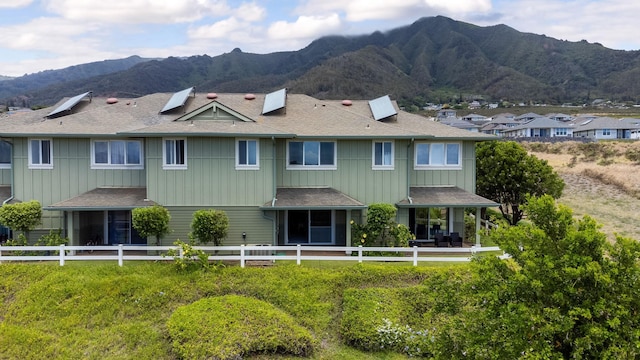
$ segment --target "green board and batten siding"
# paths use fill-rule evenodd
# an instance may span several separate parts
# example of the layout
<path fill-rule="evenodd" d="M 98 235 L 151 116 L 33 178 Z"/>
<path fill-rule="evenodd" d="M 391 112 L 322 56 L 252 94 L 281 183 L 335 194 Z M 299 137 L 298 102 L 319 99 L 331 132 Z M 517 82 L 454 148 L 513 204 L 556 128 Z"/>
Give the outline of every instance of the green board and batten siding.
<path fill-rule="evenodd" d="M 187 170 L 164 170 L 162 164 L 162 139 L 158 138 L 147 139 L 147 194 L 150 199 L 164 206 L 170 207 L 183 206 L 259 206 L 273 199 L 272 146 L 271 140 L 260 140 L 260 170 L 235 170 L 235 138 L 187 138 Z"/>

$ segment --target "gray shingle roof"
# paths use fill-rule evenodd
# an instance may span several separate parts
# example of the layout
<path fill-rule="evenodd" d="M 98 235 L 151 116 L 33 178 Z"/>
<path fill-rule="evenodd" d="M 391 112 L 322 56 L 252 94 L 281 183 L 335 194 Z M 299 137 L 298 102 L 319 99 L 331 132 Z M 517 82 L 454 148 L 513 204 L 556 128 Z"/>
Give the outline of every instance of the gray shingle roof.
<path fill-rule="evenodd" d="M 298 187 L 294 188 L 278 188 L 276 194 L 276 203 L 268 202 L 263 205 L 263 209 L 288 209 L 301 208 L 308 209 L 312 208 L 316 209 L 357 208 L 367 208 L 364 204 L 335 189 L 327 187 Z"/>
<path fill-rule="evenodd" d="M 187 99 L 185 106 L 160 114 L 161 110 L 173 94 L 169 93 L 157 93 L 133 99 L 122 99 L 114 104 L 107 104 L 106 98 L 94 97 L 91 102 L 85 101 L 75 107 L 71 114 L 53 119 L 46 119 L 49 108 L 0 119 L 0 135 L 17 136 L 95 137 L 104 136 L 162 136 L 166 135 L 211 136 L 250 136 L 361 138 L 432 138 L 471 140 L 486 140 L 495 139 L 492 135 L 473 133 L 434 122 L 422 116 L 401 111 L 392 103 L 399 113 L 390 120 L 380 121 L 374 120 L 367 100 L 354 100 L 351 106 L 343 106 L 340 101 L 327 101 L 300 94 L 287 94 L 286 108 L 267 115 L 262 114 L 264 94 L 256 94 L 254 100 L 246 100 L 244 94 L 220 94 L 213 100 L 207 98 L 203 93 Z M 232 110 L 249 121 L 207 120 L 190 120 L 191 115 L 213 106 L 213 102 Z"/>
<path fill-rule="evenodd" d="M 94 189 L 72 198 L 50 205 L 45 209 L 54 210 L 82 210 L 101 209 L 118 209 L 123 210 L 155 205 L 155 202 L 146 199 L 146 187 L 102 187 Z"/>
<path fill-rule="evenodd" d="M 400 207 L 429 207 L 433 206 L 438 207 L 491 207 L 499 205 L 490 200 L 457 187 L 453 186 L 431 186 L 429 187 L 410 187 L 410 193 L 411 201 L 404 199 L 396 204 Z"/>

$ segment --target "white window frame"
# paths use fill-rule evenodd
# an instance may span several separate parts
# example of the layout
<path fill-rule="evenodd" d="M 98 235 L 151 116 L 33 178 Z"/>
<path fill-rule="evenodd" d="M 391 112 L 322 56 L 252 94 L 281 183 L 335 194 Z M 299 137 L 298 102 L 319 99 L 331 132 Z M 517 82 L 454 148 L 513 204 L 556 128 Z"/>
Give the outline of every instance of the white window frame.
<path fill-rule="evenodd" d="M 556 135 L 561 136 L 566 136 L 568 133 L 568 129 L 566 128 L 556 128 Z"/>
<path fill-rule="evenodd" d="M 187 138 L 162 138 L 163 170 L 187 170 Z M 183 141 L 183 148 L 182 150 L 184 159 L 184 163 L 180 164 L 176 162 L 176 154 L 175 149 L 178 141 Z M 172 159 L 167 159 L 167 142 L 170 142 L 173 149 L 172 153 L 173 157 Z"/>
<path fill-rule="evenodd" d="M 144 169 L 144 142 L 140 139 L 93 139 L 91 142 L 91 169 L 116 169 L 137 170 Z M 112 147 L 112 143 L 117 142 L 125 142 L 124 164 L 111 164 Z M 128 164 L 126 151 L 127 149 L 127 142 L 135 142 L 139 143 L 140 152 L 139 156 L 140 160 L 140 164 Z M 108 145 L 107 154 L 108 163 L 95 163 L 95 149 L 96 143 L 104 143 L 105 141 Z"/>
<path fill-rule="evenodd" d="M 372 170 L 393 170 L 394 168 L 395 149 L 395 145 L 393 141 L 375 141 L 375 139 L 372 143 Z M 390 163 L 385 165 L 384 160 L 384 148 L 385 144 L 390 144 L 391 152 Z M 378 155 L 376 151 L 376 144 L 382 144 L 382 153 L 379 154 L 381 158 L 381 165 L 376 165 L 376 156 Z"/>
<path fill-rule="evenodd" d="M 611 136 L 611 129 L 605 129 L 607 128 L 603 129 L 602 130 L 602 136 Z"/>
<path fill-rule="evenodd" d="M 235 150 L 236 156 L 235 166 L 236 170 L 259 170 L 260 166 L 260 143 L 259 139 L 240 138 L 242 139 L 236 139 L 235 146 Z M 247 159 L 245 159 L 248 163 L 249 147 L 249 142 L 255 142 L 255 154 L 256 164 L 240 164 L 240 152 L 239 150 L 241 142 L 245 142 Z"/>
<path fill-rule="evenodd" d="M 414 148 L 414 170 L 436 170 L 440 169 L 445 170 L 462 170 L 462 155 L 463 147 L 460 142 L 416 142 Z M 419 147 L 425 145 L 429 146 L 429 164 L 418 164 L 418 151 Z M 447 164 L 447 151 L 449 145 L 458 145 L 458 156 L 456 164 Z M 433 159 L 434 153 L 431 148 L 435 145 L 443 145 L 442 159 L 442 163 L 433 164 L 435 159 Z"/>
<path fill-rule="evenodd" d="M 290 140 L 287 142 L 286 167 L 287 170 L 337 170 L 337 142 L 333 140 Z M 321 155 L 319 151 L 318 155 L 319 159 L 318 161 L 318 165 L 305 165 L 305 151 L 304 153 L 305 144 L 315 142 L 319 143 L 320 150 L 323 143 L 329 143 L 333 144 L 333 165 L 324 165 L 320 164 Z M 303 143 L 303 155 L 302 164 L 290 164 L 290 143 Z"/>
<path fill-rule="evenodd" d="M 53 140 L 50 138 L 33 138 L 28 140 L 28 145 L 29 169 L 53 169 Z M 49 142 L 49 163 L 42 163 L 42 143 L 45 141 Z M 32 152 L 32 142 L 37 141 L 39 145 L 39 153 L 40 160 L 38 163 L 34 163 L 34 155 Z"/>
<path fill-rule="evenodd" d="M 4 143 L 8 152 L 8 154 L 5 154 L 8 156 L 9 160 L 9 162 L 5 163 L 0 163 L 0 169 L 11 169 L 12 161 L 13 161 L 12 156 L 13 149 L 12 148 L 13 144 L 7 141 L 2 141 L 2 143 Z"/>

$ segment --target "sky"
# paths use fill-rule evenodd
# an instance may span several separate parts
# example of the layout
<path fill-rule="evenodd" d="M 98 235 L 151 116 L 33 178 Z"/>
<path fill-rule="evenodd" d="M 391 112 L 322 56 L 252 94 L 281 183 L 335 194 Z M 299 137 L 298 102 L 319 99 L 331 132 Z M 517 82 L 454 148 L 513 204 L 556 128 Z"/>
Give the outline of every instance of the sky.
<path fill-rule="evenodd" d="M 504 24 L 522 32 L 541 34 L 561 40 L 597 42 L 611 49 L 640 50 L 640 1 L 620 0 L 272 0 L 250 1 L 212 0 L 0 0 L 0 75 L 17 76 L 109 59 L 118 59 L 136 55 L 148 58 L 200 55 L 216 56 L 239 48 L 244 52 L 261 54 L 302 49 L 314 40 L 327 35 L 363 35 L 409 25 L 420 18 L 440 15 L 481 26 Z"/>

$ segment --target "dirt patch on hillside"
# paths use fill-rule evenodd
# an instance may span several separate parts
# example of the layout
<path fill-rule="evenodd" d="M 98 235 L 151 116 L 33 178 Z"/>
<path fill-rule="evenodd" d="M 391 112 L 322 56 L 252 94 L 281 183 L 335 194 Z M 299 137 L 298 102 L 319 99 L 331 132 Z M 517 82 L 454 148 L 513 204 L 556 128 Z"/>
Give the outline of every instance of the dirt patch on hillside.
<path fill-rule="evenodd" d="M 565 181 L 565 188 L 559 202 L 570 207 L 576 216 L 589 215 L 602 225 L 602 230 L 612 240 L 617 235 L 640 240 L 640 165 L 636 154 L 640 154 L 640 142 L 609 142 L 593 143 L 587 146 L 569 142 L 570 143 L 539 145 L 524 144 L 531 154 L 548 161 Z M 533 147 L 537 151 L 531 151 Z"/>

